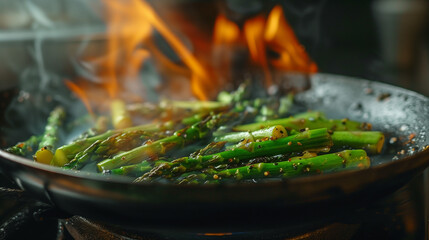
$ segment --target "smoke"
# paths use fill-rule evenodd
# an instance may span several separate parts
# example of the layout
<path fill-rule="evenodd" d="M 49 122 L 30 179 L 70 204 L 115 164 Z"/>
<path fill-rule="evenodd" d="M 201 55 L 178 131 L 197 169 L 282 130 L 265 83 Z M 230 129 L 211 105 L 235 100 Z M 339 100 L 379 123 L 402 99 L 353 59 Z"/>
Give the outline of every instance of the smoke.
<path fill-rule="evenodd" d="M 31 135 L 37 135 L 42 133 L 49 113 L 55 106 L 62 105 L 68 110 L 70 119 L 76 118 L 85 111 L 80 101 L 75 98 L 64 85 L 64 78 L 76 75 L 72 65 L 77 56 L 75 52 L 90 41 L 88 36 L 93 36 L 104 32 L 105 28 L 101 15 L 102 9 L 97 1 L 88 1 L 78 0 L 74 1 L 14 0 L 14 1 L 0 1 L 0 28 L 3 29 L 0 34 L 0 39 L 2 50 L 0 54 L 0 59 L 3 64 L 0 68 L 1 77 L 0 82 L 1 89 L 18 88 L 18 93 L 3 114 L 5 119 L 5 125 L 1 127 L 2 137 L 9 145 L 22 140 Z"/>

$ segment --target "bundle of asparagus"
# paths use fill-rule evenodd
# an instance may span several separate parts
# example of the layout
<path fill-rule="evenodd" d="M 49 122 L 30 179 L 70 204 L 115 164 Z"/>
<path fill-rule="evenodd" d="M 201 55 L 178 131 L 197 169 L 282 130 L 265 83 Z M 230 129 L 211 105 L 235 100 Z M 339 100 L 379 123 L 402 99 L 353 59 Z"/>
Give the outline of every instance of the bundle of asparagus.
<path fill-rule="evenodd" d="M 10 147 L 6 151 L 18 155 L 28 157 L 32 155 L 35 161 L 73 170 L 97 171 L 103 174 L 124 175 L 132 177 L 137 182 L 165 181 L 177 184 L 191 184 L 214 183 L 229 181 L 245 181 L 249 179 L 256 181 L 269 178 L 285 178 L 355 169 L 367 168 L 371 165 L 368 155 L 380 154 L 384 143 L 383 132 L 371 131 L 371 124 L 358 122 L 347 119 L 329 119 L 321 112 L 307 112 L 291 115 L 293 104 L 293 93 L 284 97 L 252 98 L 246 91 L 246 86 L 242 85 L 233 93 L 221 92 L 217 101 L 163 101 L 157 104 L 148 103 L 127 105 L 119 100 L 115 100 L 112 104 L 111 126 L 106 126 L 106 116 L 101 116 L 103 127 L 95 126 L 74 141 L 58 147 L 60 129 L 67 121 L 64 109 L 60 107 L 53 110 L 48 119 L 44 133 Z M 132 125 L 143 120 L 151 123 Z"/>

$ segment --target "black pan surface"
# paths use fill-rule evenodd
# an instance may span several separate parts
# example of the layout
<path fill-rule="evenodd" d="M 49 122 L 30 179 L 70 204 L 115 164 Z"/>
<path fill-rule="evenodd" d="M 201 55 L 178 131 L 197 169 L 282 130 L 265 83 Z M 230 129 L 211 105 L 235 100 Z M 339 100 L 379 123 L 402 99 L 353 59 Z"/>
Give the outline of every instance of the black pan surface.
<path fill-rule="evenodd" d="M 387 143 L 383 154 L 372 158 L 372 167 L 368 169 L 305 177 L 254 184 L 237 184 L 189 186 L 181 186 L 161 184 L 132 184 L 126 179 L 112 176 L 108 177 L 90 173 L 69 171 L 36 163 L 0 150 L 0 170 L 12 179 L 22 188 L 38 199 L 51 204 L 68 213 L 132 228 L 147 229 L 168 229 L 210 231 L 236 231 L 274 227 L 308 219 L 327 218 L 336 212 L 347 212 L 347 209 L 362 207 L 367 203 L 394 191 L 423 171 L 429 165 L 429 151 L 424 149 L 429 143 L 427 128 L 429 124 L 429 99 L 416 93 L 389 85 L 349 77 L 327 74 L 316 74 L 311 77 L 311 89 L 299 94 L 296 99 L 298 103 L 309 109 L 324 111 L 330 118 L 346 118 L 373 123 L 373 129 L 385 132 L 389 143 L 390 136 L 400 139 L 394 144 Z M 406 143 L 410 134 L 415 134 L 412 142 Z"/>

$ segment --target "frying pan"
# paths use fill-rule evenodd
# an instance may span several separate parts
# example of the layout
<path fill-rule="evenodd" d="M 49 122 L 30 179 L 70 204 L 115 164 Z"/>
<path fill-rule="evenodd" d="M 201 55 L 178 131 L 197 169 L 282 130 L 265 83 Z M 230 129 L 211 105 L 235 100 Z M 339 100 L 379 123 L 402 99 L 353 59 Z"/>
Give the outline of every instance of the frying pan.
<path fill-rule="evenodd" d="M 20 187 L 36 198 L 50 204 L 67 213 L 131 228 L 148 229 L 169 229 L 205 231 L 240 231 L 285 225 L 305 219 L 327 218 L 336 212 L 361 207 L 370 202 L 398 189 L 424 170 L 429 165 L 429 150 L 423 150 L 429 143 L 427 131 L 429 124 L 429 99 L 416 93 L 386 84 L 331 74 L 316 74 L 311 77 L 311 89 L 296 95 L 296 103 L 310 109 L 323 111 L 331 118 L 347 118 L 373 123 L 373 129 L 384 131 L 387 137 L 385 151 L 379 156 L 372 157 L 372 166 L 368 169 L 271 181 L 254 184 L 191 185 L 147 184 L 133 184 L 127 179 L 84 172 L 76 172 L 39 164 L 0 150 L 0 169 Z M 410 134 L 416 134 L 412 142 L 404 145 Z M 389 139 L 394 136 L 400 140 L 390 145 Z"/>

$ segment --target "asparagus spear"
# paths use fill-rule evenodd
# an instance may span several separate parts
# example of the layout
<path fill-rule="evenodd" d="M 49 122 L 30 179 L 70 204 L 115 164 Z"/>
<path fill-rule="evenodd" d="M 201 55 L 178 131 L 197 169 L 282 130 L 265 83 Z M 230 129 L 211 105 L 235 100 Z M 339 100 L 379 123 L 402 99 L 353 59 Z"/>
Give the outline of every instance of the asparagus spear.
<path fill-rule="evenodd" d="M 220 114 L 212 116 L 205 120 L 195 124 L 190 127 L 177 131 L 172 136 L 161 139 L 152 143 L 141 146 L 115 156 L 113 158 L 107 159 L 97 164 L 99 171 L 109 170 L 120 167 L 122 165 L 134 164 L 148 159 L 155 159 L 174 149 L 181 148 L 181 147 L 200 139 L 204 138 L 210 134 L 212 130 L 229 120 L 236 115 L 232 114 Z"/>
<path fill-rule="evenodd" d="M 374 131 L 335 131 L 332 135 L 332 140 L 336 149 L 344 147 L 344 146 L 353 148 L 357 148 L 366 150 L 368 154 L 378 154 L 381 152 L 384 142 L 385 138 L 382 132 Z"/>
<path fill-rule="evenodd" d="M 74 159 L 69 162 L 70 163 L 65 164 L 63 168 L 68 169 L 79 169 L 85 165 L 91 158 L 94 154 L 94 153 L 98 146 L 101 142 L 101 140 L 98 140 L 96 141 L 83 151 L 78 153 Z"/>
<path fill-rule="evenodd" d="M 192 175 L 190 174 L 184 174 L 175 181 L 179 183 L 200 182 L 211 182 L 214 180 L 217 182 L 221 182 L 230 179 L 242 180 L 245 179 L 259 179 L 280 177 L 284 178 L 333 172 L 355 169 L 362 169 L 370 167 L 370 160 L 365 151 L 363 150 L 346 150 L 341 152 L 323 155 L 315 157 L 298 160 L 286 161 L 271 163 L 260 163 L 248 166 L 228 169 L 218 171 L 211 169 L 206 172 Z"/>
<path fill-rule="evenodd" d="M 39 150 L 34 154 L 34 160 L 40 163 L 49 164 L 53 156 L 53 152 L 58 142 L 58 137 L 59 131 L 65 117 L 65 112 L 64 108 L 60 107 L 56 107 L 50 114 L 48 118 L 44 133 L 42 138 L 39 144 Z"/>
<path fill-rule="evenodd" d="M 42 136 L 33 136 L 28 139 L 28 140 L 21 142 L 20 142 L 13 146 L 6 149 L 5 151 L 6 151 L 13 154 L 21 156 L 25 156 L 29 155 L 33 153 L 34 149 L 36 149 L 39 144 L 39 143 L 42 138 Z"/>
<path fill-rule="evenodd" d="M 160 114 L 165 111 L 169 111 L 170 110 L 183 112 L 185 110 L 191 110 L 192 112 L 215 111 L 220 111 L 225 110 L 229 108 L 229 104 L 228 103 L 212 101 L 177 101 L 163 100 L 158 104 L 144 103 L 132 104 L 126 107 L 131 113 L 140 113 L 146 115 L 155 113 Z"/>
<path fill-rule="evenodd" d="M 307 150 L 312 150 L 316 151 L 325 150 L 333 145 L 327 129 L 317 129 L 315 130 L 308 130 L 293 136 L 286 137 L 275 140 L 270 140 L 259 142 L 251 142 L 246 145 L 245 148 L 238 148 L 214 154 L 194 157 L 185 157 L 177 159 L 171 162 L 165 163 L 160 165 L 136 180 L 136 182 L 151 180 L 153 177 L 160 176 L 170 177 L 179 173 L 197 170 L 212 165 L 217 165 L 225 163 L 238 163 L 247 160 L 263 156 L 271 156 L 285 153 L 296 152 L 301 152 Z"/>
<path fill-rule="evenodd" d="M 306 117 L 304 118 L 300 116 L 299 118 L 293 117 L 267 121 L 259 123 L 253 123 L 244 125 L 240 125 L 233 128 L 234 131 L 254 131 L 260 129 L 265 128 L 276 125 L 281 125 L 288 130 L 298 130 L 308 128 L 312 129 L 323 128 L 328 128 L 329 130 L 344 131 L 371 130 L 371 125 L 367 123 L 362 123 L 345 119 L 326 119 L 322 117 L 318 117 L 314 118 L 312 117 L 308 118 Z"/>
<path fill-rule="evenodd" d="M 183 125 L 188 126 L 192 125 L 199 122 L 203 120 L 209 116 L 209 113 L 199 113 L 182 119 L 181 122 Z"/>
<path fill-rule="evenodd" d="M 105 157 L 109 157 L 122 151 L 128 151 L 132 149 L 142 145 L 146 141 L 150 140 L 153 141 L 165 136 L 157 134 L 151 133 L 147 133 L 141 130 L 137 130 L 121 133 L 117 133 L 111 136 L 104 140 L 97 140 L 85 150 L 77 154 L 75 158 L 67 164 L 65 166 L 66 169 L 80 169 L 87 163 L 92 160 L 97 160 Z"/>
<path fill-rule="evenodd" d="M 135 177 L 140 176 L 145 173 L 150 171 L 153 167 L 154 164 L 156 166 L 163 163 L 167 161 L 163 160 L 159 160 L 154 163 L 152 163 L 148 161 L 143 161 L 140 163 L 131 165 L 123 166 L 122 167 L 110 170 L 103 171 L 104 174 L 108 174 L 121 175 L 126 176 L 126 175 Z"/>
<path fill-rule="evenodd" d="M 333 148 L 338 149 L 348 147 L 358 149 L 362 149 L 366 150 L 368 154 L 378 154 L 381 152 L 384 142 L 384 136 L 382 132 L 376 131 L 336 131 L 332 133 Z M 255 141 L 256 139 L 267 138 L 275 139 L 286 136 L 281 132 L 285 131 L 283 127 L 279 125 L 251 132 L 235 132 L 226 134 L 215 138 L 214 141 L 238 142 L 244 139 L 250 139 L 250 141 Z M 236 146 L 231 146 L 227 148 L 235 147 Z M 242 145 L 240 142 L 238 146 Z"/>
<path fill-rule="evenodd" d="M 119 168 L 114 169 L 105 171 L 102 173 L 105 173 L 117 175 L 127 175 L 138 176 L 143 174 L 151 170 L 153 168 L 152 167 L 148 161 L 143 161 L 143 162 L 136 164 L 131 165 L 123 166 Z"/>
<path fill-rule="evenodd" d="M 213 154 L 220 152 L 224 147 L 226 143 L 227 142 L 221 141 L 217 141 L 219 142 L 212 142 L 210 143 L 205 147 L 195 152 L 190 154 L 191 157 L 202 155 L 206 155 Z"/>
<path fill-rule="evenodd" d="M 163 108 L 170 107 L 176 108 L 179 109 L 188 109 L 194 111 L 192 112 L 213 111 L 220 111 L 228 109 L 230 105 L 227 103 L 220 102 L 214 101 L 169 101 L 165 100 L 159 104 L 165 107 Z"/>
<path fill-rule="evenodd" d="M 133 104 L 128 106 L 128 110 L 133 114 L 141 115 L 147 118 L 156 118 L 154 117 L 163 118 L 167 117 L 170 119 L 176 119 L 185 117 L 190 115 L 198 114 L 202 114 L 206 115 L 211 112 L 219 112 L 227 110 L 230 106 L 226 103 L 211 101 L 174 101 L 164 100 L 157 104 L 145 103 Z"/>
<path fill-rule="evenodd" d="M 132 122 L 131 117 L 127 109 L 126 108 L 125 102 L 119 99 L 116 99 L 111 102 L 111 111 L 112 125 L 113 125 L 115 129 L 121 129 L 128 128 L 132 126 Z"/>
<path fill-rule="evenodd" d="M 104 140 L 113 135 L 119 133 L 123 133 L 135 131 L 157 132 L 170 129 L 174 127 L 174 126 L 168 123 L 162 124 L 149 124 L 141 125 L 120 130 L 110 130 L 102 134 L 92 137 L 86 139 L 82 139 L 60 147 L 55 151 L 55 154 L 50 164 L 56 166 L 63 166 L 69 162 L 74 158 L 75 158 L 76 154 L 83 151 L 91 145 L 98 140 Z"/>
<path fill-rule="evenodd" d="M 222 136 L 219 136 L 214 139 L 214 141 L 238 142 L 244 139 L 250 139 L 253 141 L 257 139 L 268 138 L 269 138 L 273 140 L 287 136 L 287 132 L 284 127 L 280 125 L 270 127 L 250 132 L 235 132 L 226 134 Z"/>

